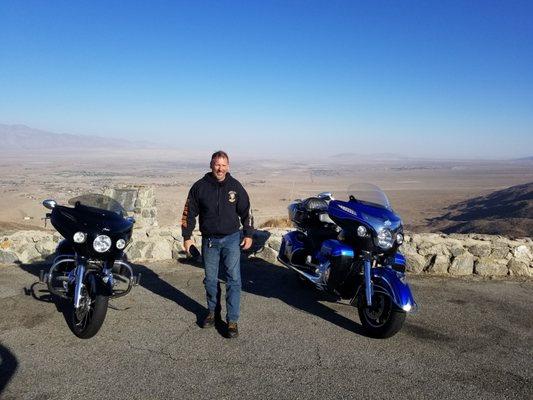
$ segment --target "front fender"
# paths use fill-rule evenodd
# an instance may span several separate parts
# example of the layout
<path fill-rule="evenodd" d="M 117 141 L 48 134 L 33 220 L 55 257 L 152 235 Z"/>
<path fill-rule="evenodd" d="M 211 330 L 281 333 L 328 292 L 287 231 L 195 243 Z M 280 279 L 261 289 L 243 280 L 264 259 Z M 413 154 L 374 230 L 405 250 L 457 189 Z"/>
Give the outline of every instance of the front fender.
<path fill-rule="evenodd" d="M 372 279 L 374 288 L 374 292 L 382 291 L 390 297 L 398 308 L 406 312 L 415 312 L 418 307 L 415 301 L 409 286 L 403 279 L 405 275 L 402 273 L 396 271 L 390 267 L 382 267 L 380 268 L 373 268 L 372 273 Z"/>

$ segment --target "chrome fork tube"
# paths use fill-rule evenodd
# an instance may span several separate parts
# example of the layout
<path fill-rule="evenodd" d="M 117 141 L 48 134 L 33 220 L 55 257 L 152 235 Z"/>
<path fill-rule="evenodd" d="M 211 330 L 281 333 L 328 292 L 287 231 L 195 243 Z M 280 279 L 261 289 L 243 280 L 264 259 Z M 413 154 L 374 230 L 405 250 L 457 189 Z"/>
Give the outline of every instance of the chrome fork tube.
<path fill-rule="evenodd" d="M 371 278 L 371 263 L 370 259 L 365 259 L 364 262 L 364 272 L 365 288 L 366 302 L 368 306 L 372 306 L 373 286 Z"/>
<path fill-rule="evenodd" d="M 75 272 L 75 277 L 74 300 L 74 308 L 77 309 L 80 307 L 81 293 L 85 271 L 86 269 L 85 260 L 79 257 L 78 260 Z"/>

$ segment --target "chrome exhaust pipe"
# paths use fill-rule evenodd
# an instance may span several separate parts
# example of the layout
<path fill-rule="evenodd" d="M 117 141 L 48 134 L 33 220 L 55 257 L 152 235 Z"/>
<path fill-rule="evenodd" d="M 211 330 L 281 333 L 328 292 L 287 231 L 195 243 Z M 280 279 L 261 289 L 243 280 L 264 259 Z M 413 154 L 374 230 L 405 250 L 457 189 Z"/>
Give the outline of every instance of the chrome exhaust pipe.
<path fill-rule="evenodd" d="M 294 266 L 290 263 L 285 261 L 282 259 L 278 257 L 278 261 L 284 265 L 285 266 L 295 271 L 316 285 L 322 285 L 322 276 L 320 273 L 318 276 L 309 274 L 301 270 Z"/>

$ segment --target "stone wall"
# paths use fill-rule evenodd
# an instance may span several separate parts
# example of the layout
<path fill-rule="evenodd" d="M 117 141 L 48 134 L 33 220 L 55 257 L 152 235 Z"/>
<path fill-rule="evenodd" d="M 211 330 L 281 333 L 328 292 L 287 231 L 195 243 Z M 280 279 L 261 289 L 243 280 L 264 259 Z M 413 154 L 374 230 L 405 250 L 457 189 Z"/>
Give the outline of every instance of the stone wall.
<path fill-rule="evenodd" d="M 408 234 L 401 248 L 408 262 L 408 272 L 415 274 L 464 276 L 477 275 L 487 277 L 533 277 L 533 241 L 529 238 L 514 240 L 500 236 L 469 234 L 454 234 L 450 235 L 425 233 L 427 234 Z M 185 258 L 179 226 L 174 229 L 157 227 L 141 228 L 135 227 L 132 239 L 125 250 L 131 261 L 155 261 Z M 8 235 L 0 235 L 0 263 L 6 264 L 38 262 L 50 256 L 61 237 L 56 233 L 40 231 L 21 231 Z M 254 246 L 247 256 L 275 263 L 282 236 L 288 230 L 282 229 L 271 229 L 256 232 L 254 239 Z M 196 243 L 201 243 L 197 236 Z"/>
<path fill-rule="evenodd" d="M 154 188 L 149 186 L 141 186 L 132 185 L 115 188 L 105 188 L 103 194 L 116 200 L 121 204 L 128 213 L 128 215 L 134 217 L 136 221 L 136 228 L 145 228 L 158 226 L 157 217 L 157 210 L 155 192 Z"/>
<path fill-rule="evenodd" d="M 533 241 L 529 238 L 513 240 L 501 236 L 470 234 L 454 234 L 448 235 L 427 233 L 407 235 L 401 250 L 406 257 L 409 271 L 415 273 L 427 273 L 437 275 L 451 275 L 460 276 L 476 274 L 482 276 L 522 276 L 529 277 L 533 276 Z"/>

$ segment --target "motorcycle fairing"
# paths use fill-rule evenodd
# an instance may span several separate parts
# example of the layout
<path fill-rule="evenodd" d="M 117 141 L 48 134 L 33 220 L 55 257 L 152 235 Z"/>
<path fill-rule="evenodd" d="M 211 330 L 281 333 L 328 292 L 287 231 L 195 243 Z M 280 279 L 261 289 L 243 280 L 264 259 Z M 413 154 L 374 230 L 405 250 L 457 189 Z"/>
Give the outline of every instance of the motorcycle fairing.
<path fill-rule="evenodd" d="M 346 220 L 367 226 L 377 232 L 383 228 L 387 228 L 393 231 L 399 228 L 402 223 L 400 218 L 392 211 L 381 206 L 363 202 L 355 201 L 350 201 L 346 202 L 338 200 L 334 200 L 329 203 L 328 209 L 328 213 L 335 222 Z"/>
<path fill-rule="evenodd" d="M 280 255 L 282 255 L 283 259 L 293 263 L 297 264 L 296 259 L 300 253 L 303 257 L 305 247 L 305 243 L 299 238 L 302 234 L 297 231 L 291 231 L 283 236 L 282 245 L 280 249 Z"/>
<path fill-rule="evenodd" d="M 123 218 L 115 213 L 110 211 L 97 209 L 83 205 L 79 205 L 74 208 L 62 206 L 56 206 L 52 212 L 51 219 L 52 225 L 61 233 L 66 232 L 65 237 L 69 237 L 83 226 L 85 231 L 90 232 L 97 231 L 101 231 L 105 229 L 113 234 L 122 234 L 131 230 L 133 225 L 131 221 Z"/>
<path fill-rule="evenodd" d="M 317 257 L 320 260 L 326 260 L 330 257 L 336 257 L 341 256 L 354 257 L 354 252 L 353 248 L 335 239 L 328 239 L 322 243 L 319 253 Z"/>
<path fill-rule="evenodd" d="M 394 254 L 393 265 L 398 265 L 404 267 L 406 266 L 406 260 L 403 254 L 402 254 L 398 252 Z"/>
<path fill-rule="evenodd" d="M 389 266 L 385 266 L 380 268 L 372 268 L 372 274 L 373 288 L 374 292 L 381 291 L 389 296 L 397 307 L 406 312 L 414 312 L 418 308 L 408 284 L 404 282 L 404 274 L 396 271 Z"/>

